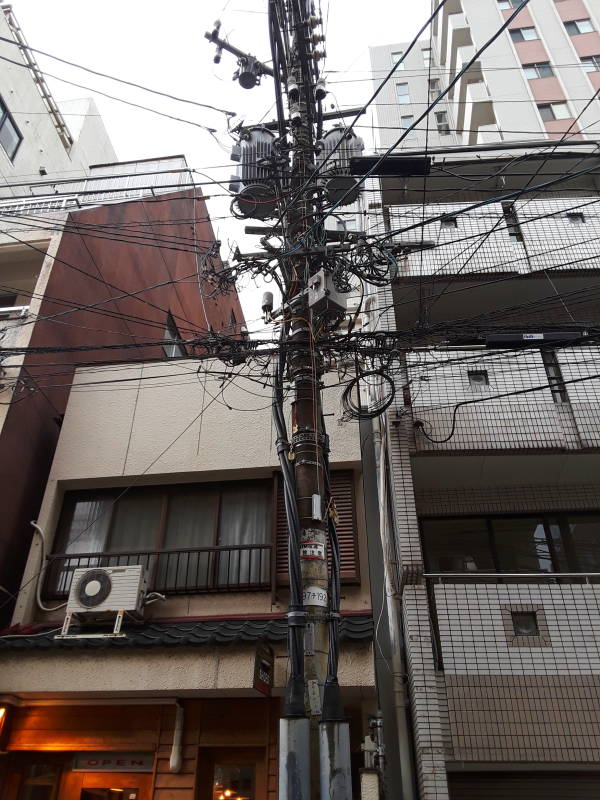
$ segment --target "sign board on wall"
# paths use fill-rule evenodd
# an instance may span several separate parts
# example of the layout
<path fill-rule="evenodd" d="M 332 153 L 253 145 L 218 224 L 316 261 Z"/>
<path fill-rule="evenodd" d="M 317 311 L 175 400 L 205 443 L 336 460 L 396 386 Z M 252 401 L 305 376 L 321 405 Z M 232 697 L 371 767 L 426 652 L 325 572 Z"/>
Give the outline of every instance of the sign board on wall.
<path fill-rule="evenodd" d="M 112 752 L 79 752 L 74 755 L 72 770 L 78 772 L 132 772 L 145 773 L 153 771 L 154 759 L 154 753 L 140 752 Z"/>
<path fill-rule="evenodd" d="M 259 642 L 256 649 L 254 671 L 253 688 L 265 695 L 269 696 L 273 685 L 274 663 L 274 656 L 272 648 L 265 642 Z"/>

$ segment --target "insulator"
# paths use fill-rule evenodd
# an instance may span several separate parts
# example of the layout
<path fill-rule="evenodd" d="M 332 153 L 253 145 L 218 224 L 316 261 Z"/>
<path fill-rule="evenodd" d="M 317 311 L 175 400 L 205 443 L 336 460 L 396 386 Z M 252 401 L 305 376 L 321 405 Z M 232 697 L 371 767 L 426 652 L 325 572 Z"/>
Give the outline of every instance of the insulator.
<path fill-rule="evenodd" d="M 262 306 L 261 306 L 263 313 L 268 313 L 272 312 L 273 308 L 274 297 L 272 292 L 267 291 L 263 293 L 262 300 Z"/>
<path fill-rule="evenodd" d="M 293 103 L 298 102 L 299 98 L 299 87 L 297 82 L 293 76 L 289 76 L 287 83 L 287 89 L 289 101 Z"/>
<path fill-rule="evenodd" d="M 324 78 L 319 78 L 316 84 L 315 89 L 315 97 L 316 101 L 321 101 L 327 96 L 326 82 Z"/>
<path fill-rule="evenodd" d="M 302 124 L 302 115 L 298 107 L 290 107 L 290 122 L 293 127 L 296 127 Z"/>

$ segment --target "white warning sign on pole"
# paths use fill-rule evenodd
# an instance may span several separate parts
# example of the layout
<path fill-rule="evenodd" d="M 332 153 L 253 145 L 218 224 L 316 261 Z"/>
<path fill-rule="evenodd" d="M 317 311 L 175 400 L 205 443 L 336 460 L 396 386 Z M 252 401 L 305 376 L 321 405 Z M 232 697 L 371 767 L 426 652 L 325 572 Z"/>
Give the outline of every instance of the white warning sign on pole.
<path fill-rule="evenodd" d="M 300 556 L 302 559 L 323 560 L 325 559 L 325 544 L 313 541 L 303 541 L 300 546 Z"/>

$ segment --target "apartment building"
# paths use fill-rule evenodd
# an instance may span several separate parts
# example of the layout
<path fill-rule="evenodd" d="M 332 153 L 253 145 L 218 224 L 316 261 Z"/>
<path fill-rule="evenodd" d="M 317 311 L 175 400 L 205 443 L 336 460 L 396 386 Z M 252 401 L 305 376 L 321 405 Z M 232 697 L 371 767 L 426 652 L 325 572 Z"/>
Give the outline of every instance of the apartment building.
<path fill-rule="evenodd" d="M 270 436 L 270 387 L 261 387 L 246 365 L 226 366 L 219 360 L 189 360 L 81 368 L 77 369 L 38 521 L 40 532 L 32 546 L 14 618 L 13 638 L 0 638 L 3 707 L 6 719 L 3 798 L 28 798 L 27 787 L 44 787 L 42 796 L 65 799 L 123 796 L 122 789 L 139 800 L 231 796 L 263 800 L 277 797 L 277 726 L 287 675 L 287 532 L 275 442 Z M 332 488 L 339 517 L 343 593 L 339 681 L 349 720 L 355 773 L 362 763 L 360 747 L 368 715 L 376 711 L 372 643 L 372 623 L 360 449 L 356 427 L 346 422 L 331 427 Z M 78 569 L 124 571 L 138 566 L 147 569 L 149 601 L 138 614 L 125 615 L 120 636 L 88 634 L 113 631 L 113 619 L 104 619 L 103 627 L 85 617 L 68 631 L 76 638 L 56 638 L 65 619 L 65 604 Z M 338 416 L 340 390 L 335 373 L 327 381 L 325 413 Z M 261 684 L 256 683 L 255 665 L 261 656 Z"/>
<path fill-rule="evenodd" d="M 61 424 L 74 367 L 78 363 L 106 359 L 106 351 L 78 352 L 77 348 L 128 345 L 110 352 L 116 360 L 131 360 L 136 345 L 142 358 L 181 357 L 181 348 L 160 345 L 162 338 L 188 337 L 208 329 L 240 332 L 244 317 L 235 292 L 215 298 L 199 274 L 215 240 L 204 201 L 196 195 L 184 156 L 120 163 L 92 100 L 73 101 L 58 108 L 10 7 L 4 6 L 0 17 L 0 173 L 0 315 L 2 346 L 22 351 L 3 357 L 0 393 L 0 458 L 2 478 L 3 525 L 0 534 L 0 627 L 8 626 L 32 537 L 31 519 L 37 516 Z M 27 352 L 27 348 L 51 348 L 52 353 Z"/>
<path fill-rule="evenodd" d="M 400 145 L 401 149 L 477 144 L 558 138 L 568 133 L 568 139 L 597 138 L 600 99 L 589 100 L 600 87 L 600 14 L 597 3 L 590 0 L 533 0 L 512 20 L 508 28 L 477 59 L 429 116 Z M 413 122 L 485 44 L 520 3 L 515 0 L 449 0 L 432 23 L 431 38 L 419 41 L 378 98 L 377 119 L 381 147 L 387 148 L 397 140 L 402 128 Z M 383 79 L 391 67 L 408 48 L 408 42 L 370 48 L 375 85 Z"/>
<path fill-rule="evenodd" d="M 600 503 L 598 419 L 600 349 L 592 332 L 598 324 L 598 158 L 593 144 L 571 142 L 548 155 L 544 147 L 522 147 L 512 159 L 501 146 L 482 160 L 450 155 L 439 170 L 434 159 L 428 176 L 404 174 L 402 190 L 394 177 L 382 178 L 383 213 L 372 211 L 373 231 L 389 236 L 403 254 L 391 286 L 372 295 L 365 310 L 381 330 L 424 331 L 422 342 L 402 361 L 393 405 L 376 427 L 387 452 L 378 476 L 391 505 L 390 534 L 399 566 L 397 586 L 416 765 L 417 798 L 594 798 L 600 778 L 598 739 L 600 656 L 596 632 L 599 617 Z M 510 195 L 530 185 L 551 187 L 515 198 Z"/>

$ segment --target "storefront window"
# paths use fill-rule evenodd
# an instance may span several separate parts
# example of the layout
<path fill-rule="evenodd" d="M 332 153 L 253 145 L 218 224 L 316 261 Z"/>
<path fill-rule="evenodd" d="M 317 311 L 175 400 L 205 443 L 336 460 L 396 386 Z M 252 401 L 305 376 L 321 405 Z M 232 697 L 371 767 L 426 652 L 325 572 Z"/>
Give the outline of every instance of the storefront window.
<path fill-rule="evenodd" d="M 213 793 L 213 800 L 255 800 L 256 796 L 255 788 L 256 778 L 254 765 L 216 764 L 214 768 Z"/>

